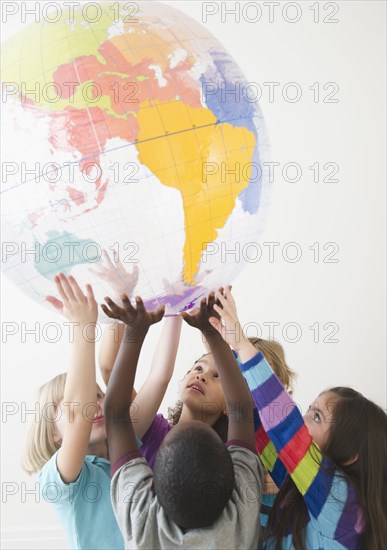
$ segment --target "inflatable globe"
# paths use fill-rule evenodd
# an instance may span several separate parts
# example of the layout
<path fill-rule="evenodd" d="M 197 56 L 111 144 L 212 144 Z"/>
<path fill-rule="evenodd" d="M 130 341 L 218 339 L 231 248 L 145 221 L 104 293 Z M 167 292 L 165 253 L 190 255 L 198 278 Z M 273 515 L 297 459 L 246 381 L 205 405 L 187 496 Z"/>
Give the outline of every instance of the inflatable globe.
<path fill-rule="evenodd" d="M 91 3 L 86 11 L 82 6 L 68 6 L 22 29 L 3 44 L 2 79 L 3 108 L 2 265 L 4 272 L 27 294 L 44 305 L 46 295 L 55 294 L 54 275 L 61 271 L 75 276 L 81 285 L 92 283 L 98 302 L 106 295 L 117 297 L 121 291 L 142 296 L 149 309 L 165 303 L 167 315 L 193 308 L 209 290 L 233 282 L 244 266 L 257 260 L 257 243 L 266 212 L 268 180 L 264 167 L 268 150 L 263 118 L 250 85 L 231 56 L 204 26 L 171 6 L 155 2 L 123 3 Z"/>

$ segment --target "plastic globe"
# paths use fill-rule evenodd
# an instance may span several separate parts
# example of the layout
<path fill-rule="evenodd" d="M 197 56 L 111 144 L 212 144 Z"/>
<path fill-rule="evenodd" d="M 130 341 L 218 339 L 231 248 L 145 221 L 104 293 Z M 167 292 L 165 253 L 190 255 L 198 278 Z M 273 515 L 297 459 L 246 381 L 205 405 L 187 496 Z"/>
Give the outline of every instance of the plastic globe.
<path fill-rule="evenodd" d="M 3 44 L 2 78 L 4 139 L 2 202 L 3 270 L 24 292 L 44 305 L 46 295 L 55 294 L 54 275 L 61 271 L 75 276 L 81 286 L 91 282 L 98 302 L 108 295 L 116 298 L 122 292 L 142 296 L 148 309 L 165 303 L 167 315 L 193 308 L 208 291 L 233 281 L 245 265 L 255 261 L 259 237 L 267 211 L 268 177 L 263 168 L 269 154 L 263 117 L 250 86 L 231 56 L 204 26 L 174 8 L 154 2 L 132 3 L 98 3 L 86 13 L 78 5 L 54 18 L 27 26 Z M 101 321 L 108 321 L 101 312 Z"/>

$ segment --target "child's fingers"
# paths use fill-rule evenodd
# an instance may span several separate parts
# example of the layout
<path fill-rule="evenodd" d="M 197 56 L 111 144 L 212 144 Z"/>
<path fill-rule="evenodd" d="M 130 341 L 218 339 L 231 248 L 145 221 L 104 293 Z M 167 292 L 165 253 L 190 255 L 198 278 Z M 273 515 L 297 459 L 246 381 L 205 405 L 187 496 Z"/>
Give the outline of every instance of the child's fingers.
<path fill-rule="evenodd" d="M 196 326 L 193 318 L 191 315 L 185 312 L 181 312 L 180 314 L 181 316 L 187 324 L 193 327 L 195 327 Z"/>
<path fill-rule="evenodd" d="M 123 306 L 123 310 L 128 316 L 133 317 L 136 315 L 136 311 L 131 302 L 130 299 L 126 293 L 123 293 L 119 296 L 121 296 L 122 306 Z"/>
<path fill-rule="evenodd" d="M 115 315 L 109 310 L 105 304 L 101 304 L 101 308 L 104 312 L 109 318 L 116 319 Z"/>
<path fill-rule="evenodd" d="M 218 303 L 222 306 L 223 310 L 222 316 L 223 315 L 224 316 L 228 315 L 231 318 L 235 313 L 235 306 L 228 297 L 227 294 L 223 295 L 218 292 L 217 295 L 217 303 Z"/>
<path fill-rule="evenodd" d="M 207 301 L 208 309 L 210 310 L 212 309 L 215 303 L 215 293 L 212 291 L 211 291 L 208 296 L 208 303 Z"/>
<path fill-rule="evenodd" d="M 45 300 L 50 303 L 53 307 L 59 311 L 61 311 L 63 308 L 63 302 L 52 296 L 46 296 Z"/>
<path fill-rule="evenodd" d="M 117 250 L 113 250 L 113 260 L 116 265 L 120 263 L 119 256 L 119 252 Z M 112 263 L 109 256 L 109 259 L 111 266 L 112 264 Z"/>
<path fill-rule="evenodd" d="M 228 301 L 235 307 L 235 301 L 233 296 L 231 292 L 232 288 L 232 285 L 227 285 L 225 290 L 225 294 Z"/>
<path fill-rule="evenodd" d="M 214 304 L 213 309 L 218 313 L 220 318 L 223 318 L 225 313 L 224 309 L 219 305 L 218 304 Z"/>
<path fill-rule="evenodd" d="M 67 302 L 67 297 L 63 289 L 59 275 L 57 275 L 54 277 L 54 281 L 58 292 L 63 302 Z"/>
<path fill-rule="evenodd" d="M 70 300 L 75 301 L 76 299 L 73 291 L 65 274 L 61 273 L 59 275 L 60 282 L 64 293 L 67 299 Z"/>
<path fill-rule="evenodd" d="M 221 302 L 220 303 L 223 308 L 227 308 L 227 299 L 223 294 L 218 291 L 216 294 L 216 296 L 217 302 Z"/>
<path fill-rule="evenodd" d="M 210 324 L 219 332 L 221 333 L 222 332 L 222 328 L 223 326 L 220 320 L 215 317 L 210 317 L 209 320 Z"/>
<path fill-rule="evenodd" d="M 76 280 L 73 276 L 69 276 L 68 279 L 69 284 L 74 295 L 77 300 L 81 302 L 85 301 L 86 297 L 81 289 L 78 284 Z"/>
<path fill-rule="evenodd" d="M 140 296 L 136 296 L 136 299 L 135 297 L 137 312 L 140 314 L 145 314 L 147 313 L 142 299 Z"/>
<path fill-rule="evenodd" d="M 236 322 L 235 318 L 230 311 L 229 312 L 227 305 L 224 309 L 216 304 L 214 306 L 214 311 L 216 311 L 223 322 L 229 326 L 234 325 Z"/>
<path fill-rule="evenodd" d="M 166 306 L 162 305 L 153 313 L 154 322 L 156 323 L 160 321 L 163 317 L 165 312 L 165 307 Z"/>
<path fill-rule="evenodd" d="M 103 258 L 109 268 L 114 268 L 113 262 L 112 262 L 110 257 L 105 248 L 103 251 Z M 115 250 L 114 253 L 116 252 Z"/>
<path fill-rule="evenodd" d="M 228 322 L 229 323 L 233 321 L 233 318 L 229 311 L 227 309 L 227 305 L 225 309 L 217 304 L 214 305 L 214 310 L 224 322 Z"/>
<path fill-rule="evenodd" d="M 129 298 L 126 293 L 122 293 L 121 296 L 120 294 L 121 300 L 125 310 L 132 313 L 134 310 Z"/>
<path fill-rule="evenodd" d="M 218 306 L 223 308 L 222 302 L 220 301 L 219 296 L 223 296 L 224 294 L 224 288 L 222 287 L 221 286 L 215 294 L 215 302 Z"/>
<path fill-rule="evenodd" d="M 95 301 L 95 299 L 93 289 L 91 285 L 89 284 L 87 284 L 86 287 L 86 293 L 88 301 Z"/>
<path fill-rule="evenodd" d="M 122 310 L 111 298 L 107 297 L 104 298 L 104 299 L 108 305 L 111 311 L 114 315 L 119 316 L 122 314 Z"/>
<path fill-rule="evenodd" d="M 206 297 L 203 297 L 200 302 L 199 307 L 199 315 L 205 316 L 206 315 L 207 307 L 207 301 Z"/>

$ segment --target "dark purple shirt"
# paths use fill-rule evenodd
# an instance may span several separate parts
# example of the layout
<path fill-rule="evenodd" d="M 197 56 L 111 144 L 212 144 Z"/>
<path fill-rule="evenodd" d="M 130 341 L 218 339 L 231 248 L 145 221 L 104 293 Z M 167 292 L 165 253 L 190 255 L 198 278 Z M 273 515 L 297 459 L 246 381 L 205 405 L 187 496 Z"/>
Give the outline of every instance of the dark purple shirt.
<path fill-rule="evenodd" d="M 168 422 L 163 416 L 162 414 L 157 414 L 151 424 L 147 431 L 141 439 L 142 443 L 141 450 L 142 455 L 145 457 L 150 467 L 153 468 L 157 452 L 163 440 L 169 431 L 172 429 L 173 425 Z"/>

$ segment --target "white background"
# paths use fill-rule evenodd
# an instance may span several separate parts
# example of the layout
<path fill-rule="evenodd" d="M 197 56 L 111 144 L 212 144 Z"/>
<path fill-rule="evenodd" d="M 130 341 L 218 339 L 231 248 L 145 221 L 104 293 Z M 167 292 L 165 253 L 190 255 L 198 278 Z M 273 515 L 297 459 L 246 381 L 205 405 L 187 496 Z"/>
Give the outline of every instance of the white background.
<path fill-rule="evenodd" d="M 323 389 L 335 385 L 350 385 L 386 408 L 385 303 L 385 44 L 385 2 L 346 1 L 333 3 L 320 2 L 320 23 L 313 22 L 312 2 L 297 2 L 303 14 L 297 23 L 286 22 L 282 10 L 285 3 L 276 8 L 274 22 L 269 22 L 269 10 L 261 1 L 262 19 L 254 24 L 243 18 L 244 1 L 239 4 L 241 18 L 238 23 L 230 13 L 222 23 L 220 2 L 218 13 L 208 17 L 206 27 L 224 44 L 240 65 L 248 80 L 259 84 L 263 90 L 261 104 L 271 137 L 272 161 L 281 163 L 274 182 L 268 222 L 262 240 L 262 259 L 246 267 L 234 285 L 241 322 L 259 324 L 264 338 L 269 336 L 268 322 L 279 323 L 273 335 L 284 345 L 288 362 L 299 376 L 295 397 L 302 409 Z M 70 347 L 65 336 L 57 343 L 49 343 L 33 335 L 22 336 L 22 322 L 27 330 L 51 321 L 61 322 L 60 317 L 23 296 L 13 284 L 2 278 L 2 307 L 3 339 L 1 368 L 3 409 L 2 430 L 2 531 L 4 548 L 67 548 L 62 531 L 48 503 L 35 504 L 35 495 L 22 494 L 22 488 L 33 489 L 35 480 L 24 475 L 19 464 L 27 426 L 20 412 L 4 417 L 4 407 L 11 401 L 21 410 L 23 402 L 32 407 L 35 389 L 53 376 L 66 370 Z M 162 406 L 162 412 L 177 399 L 178 380 L 202 352 L 199 334 L 184 326 L 174 376 Z M 308 167 L 317 162 L 322 166 L 332 161 L 339 165 L 338 183 L 313 183 L 313 173 Z M 138 371 L 137 388 L 145 377 L 161 326 L 151 328 Z M 303 170 L 301 181 L 290 183 L 281 178 L 281 168 L 288 162 L 297 162 Z M 202 2 L 169 2 L 198 21 L 202 20 Z M 302 98 L 294 104 L 282 98 L 282 89 L 288 82 L 297 82 L 302 90 Z M 288 242 L 297 242 L 302 252 L 301 260 L 292 263 L 282 258 Z M 338 103 L 326 103 L 322 100 L 332 88 L 322 90 L 326 82 L 335 82 L 339 86 Z M 4 39 L 22 26 L 18 15 L 2 26 Z M 334 248 L 323 250 L 324 243 L 336 243 L 340 250 L 333 256 L 337 263 L 323 262 Z M 289 342 L 297 335 L 293 329 L 283 332 L 286 323 L 296 323 L 303 333 L 297 342 Z M 5 339 L 4 326 L 12 322 L 17 323 L 18 333 Z M 325 342 L 331 331 L 326 323 L 337 323 L 336 343 Z M 272 103 L 264 82 L 279 82 Z M 338 5 L 337 23 L 324 23 L 334 6 Z M 309 87 L 318 82 L 320 87 L 320 101 L 316 103 Z M 269 247 L 263 243 L 278 242 L 273 262 L 269 262 Z M 317 263 L 309 247 L 319 242 L 320 256 Z M 14 495 L 5 494 L 11 483 L 16 483 L 19 491 Z M 316 335 L 310 328 L 320 326 L 319 342 L 313 342 Z M 288 7 L 285 17 L 294 18 L 295 11 Z M 245 14 L 250 19 L 256 14 L 251 7 Z"/>

